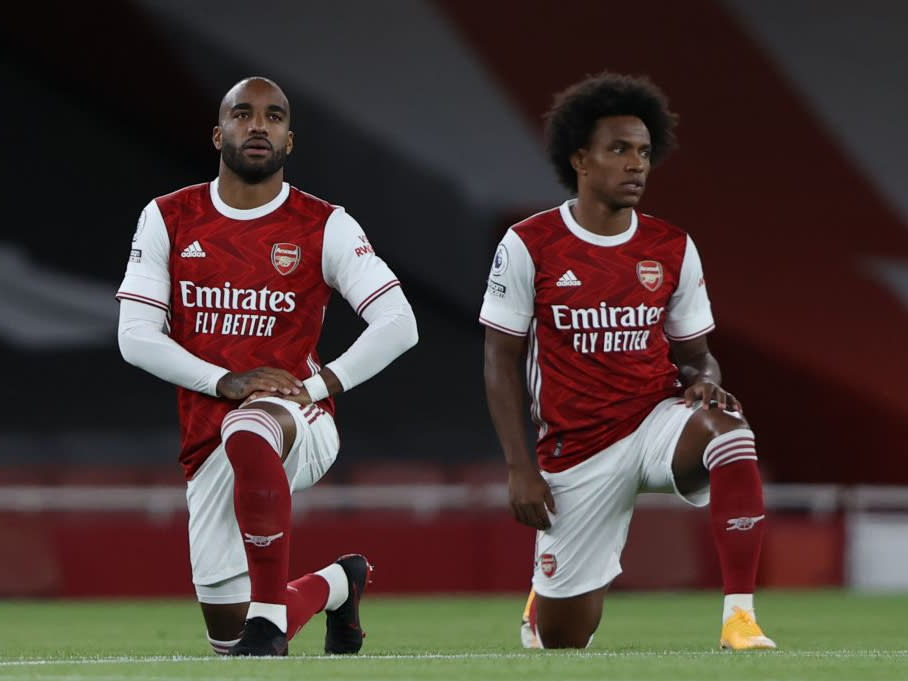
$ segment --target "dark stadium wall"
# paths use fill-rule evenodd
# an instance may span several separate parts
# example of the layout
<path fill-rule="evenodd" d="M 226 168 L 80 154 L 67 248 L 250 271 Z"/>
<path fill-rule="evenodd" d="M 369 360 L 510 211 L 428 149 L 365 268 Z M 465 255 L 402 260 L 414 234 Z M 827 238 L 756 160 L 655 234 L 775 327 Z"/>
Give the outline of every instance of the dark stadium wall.
<path fill-rule="evenodd" d="M 761 457 L 771 480 L 908 484 L 908 469 L 901 453 L 908 434 L 908 405 L 902 395 L 908 375 L 908 327 L 900 300 L 869 276 L 863 259 L 880 253 L 895 258 L 908 256 L 908 231 L 865 176 L 848 159 L 774 65 L 717 0 L 692 0 L 682 3 L 622 3 L 579 2 L 562 5 L 541 0 L 464 3 L 453 0 L 435 0 L 481 54 L 487 67 L 531 120 L 539 124 L 552 94 L 586 74 L 603 69 L 648 74 L 665 89 L 680 116 L 680 150 L 653 174 L 642 208 L 690 230 L 701 252 L 718 327 L 711 342 L 723 364 L 727 386 L 740 396 L 758 433 Z"/>
<path fill-rule="evenodd" d="M 53 20 L 47 21 L 48 6 L 25 2 L 9 8 L 0 28 L 0 56 L 8 87 L 20 104 L 11 110 L 13 129 L 28 136 L 29 153 L 3 156 L 4 179 L 16 190 L 3 196 L 13 218 L 7 224 L 14 228 L 4 237 L 14 238 L 60 270 L 114 278 L 122 275 L 122 254 L 139 212 L 152 195 L 191 180 L 194 169 L 211 156 L 199 142 L 197 130 L 211 131 L 210 102 L 169 48 L 169 37 L 130 3 L 105 0 L 93 4 L 91 13 L 79 4 L 53 3 Z M 118 30 L 99 30 L 98 16 L 102 16 Z M 40 38 L 21 27 L 41 26 Z"/>
<path fill-rule="evenodd" d="M 124 268 L 124 257 L 139 212 L 151 196 L 194 180 L 194 169 L 208 158 L 192 131 L 211 126 L 199 105 L 199 89 L 169 52 L 166 38 L 127 2 L 96 2 L 91 13 L 80 5 L 55 2 L 50 22 L 47 5 L 25 3 L 10 7 L 0 27 L 0 72 L 19 105 L 10 108 L 11 130 L 27 139 L 28 149 L 19 154 L 3 154 L 0 175 L 7 190 L 1 195 L 5 217 L 1 241 L 11 243 L 26 258 L 44 268 L 94 282 L 109 282 L 110 320 L 116 320 L 116 302 L 111 298 Z M 65 466 L 83 464 L 106 449 L 104 437 L 82 449 L 66 436 L 78 431 L 86 442 L 112 424 L 133 434 L 124 441 L 135 442 L 137 433 L 174 424 L 173 389 L 125 365 L 116 352 L 116 330 L 112 322 L 102 345 L 83 347 L 28 347 L 0 341 L 11 380 L 22 388 L 17 400 L 38 403 L 51 383 L 67 407 L 56 412 L 52 424 L 39 409 L 0 416 L 0 461 L 15 467 L 28 460 Z M 35 298 L 36 312 L 52 316 L 56 311 L 51 290 Z M 111 447 L 107 457 L 122 463 L 130 460 L 131 448 Z M 100 14 L 119 30 L 98 30 Z M 106 402 L 104 423 L 97 418 L 98 403 Z M 19 299 L 26 297 L 15 288 L 2 294 Z M 16 288 L 26 289 L 42 282 L 20 281 Z M 7 316 L 2 324 L 23 323 Z M 89 388 L 102 391 L 89 400 Z M 40 37 L 27 27 L 41 27 Z M 44 381 L 29 380 L 38 374 Z"/>

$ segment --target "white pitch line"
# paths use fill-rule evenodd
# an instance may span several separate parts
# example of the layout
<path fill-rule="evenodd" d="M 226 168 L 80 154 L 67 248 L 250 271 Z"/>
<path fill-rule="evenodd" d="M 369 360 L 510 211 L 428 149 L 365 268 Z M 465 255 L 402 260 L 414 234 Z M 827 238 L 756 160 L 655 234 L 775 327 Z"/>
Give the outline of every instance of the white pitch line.
<path fill-rule="evenodd" d="M 312 655 L 270 659 L 277 662 L 328 660 L 335 662 L 358 660 L 380 661 L 385 660 L 450 660 L 473 659 L 507 659 L 528 658 L 541 655 L 550 655 L 553 651 L 530 651 L 523 653 L 435 653 L 339 656 Z M 230 658 L 211 656 L 151 656 L 143 657 L 121 656 L 122 657 L 60 659 L 40 658 L 12 660 L 0 660 L 0 667 L 52 666 L 71 664 L 76 665 L 140 664 L 153 663 L 212 662 L 223 664 Z M 735 654 L 724 651 L 583 651 L 579 652 L 558 652 L 553 654 L 563 657 L 598 658 L 702 657 L 723 657 Z M 803 658 L 895 658 L 908 657 L 908 650 L 838 650 L 834 651 L 814 650 L 798 651 L 761 651 L 761 654 L 776 657 Z"/>

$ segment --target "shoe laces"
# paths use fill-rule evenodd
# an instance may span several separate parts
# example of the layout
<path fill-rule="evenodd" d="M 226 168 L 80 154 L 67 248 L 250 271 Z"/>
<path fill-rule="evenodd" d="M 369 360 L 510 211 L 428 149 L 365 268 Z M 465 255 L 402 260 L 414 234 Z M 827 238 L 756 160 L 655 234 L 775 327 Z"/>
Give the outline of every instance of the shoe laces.
<path fill-rule="evenodd" d="M 741 634 L 749 637 L 758 636 L 763 636 L 762 630 L 760 629 L 752 615 L 747 611 L 738 607 L 734 607 L 733 610 L 734 613 L 729 623 L 734 619 L 738 625 L 738 629 Z"/>

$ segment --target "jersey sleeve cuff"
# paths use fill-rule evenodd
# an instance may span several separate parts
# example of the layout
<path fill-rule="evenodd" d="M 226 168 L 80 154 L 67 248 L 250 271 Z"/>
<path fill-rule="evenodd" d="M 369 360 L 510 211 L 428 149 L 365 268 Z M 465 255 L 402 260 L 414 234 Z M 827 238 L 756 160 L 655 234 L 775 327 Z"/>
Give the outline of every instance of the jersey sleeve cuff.
<path fill-rule="evenodd" d="M 497 331 L 510 335 L 521 337 L 526 336 L 527 331 L 526 329 L 522 331 L 505 326 L 492 321 L 480 315 L 479 319 L 480 323 Z"/>
<path fill-rule="evenodd" d="M 523 314 L 507 306 L 502 305 L 495 300 L 491 300 L 486 295 L 479 314 L 479 320 L 481 324 L 510 335 L 519 336 L 525 336 L 529 328 L 533 316 Z"/>
<path fill-rule="evenodd" d="M 666 329 L 666 337 L 671 341 L 677 342 L 690 340 L 704 335 L 715 329 L 715 325 L 711 320 L 709 323 L 695 331 L 687 331 L 692 327 L 687 327 L 683 329 L 677 329 L 678 333 L 669 333 L 668 329 Z"/>
<path fill-rule="evenodd" d="M 116 293 L 115 297 L 118 301 L 126 299 L 152 306 L 167 312 L 169 311 L 169 305 L 154 298 L 121 290 Z"/>
<path fill-rule="evenodd" d="M 116 295 L 117 299 L 127 298 L 168 310 L 171 297 L 170 281 L 163 281 L 157 278 L 134 272 L 127 271 L 119 287 Z"/>

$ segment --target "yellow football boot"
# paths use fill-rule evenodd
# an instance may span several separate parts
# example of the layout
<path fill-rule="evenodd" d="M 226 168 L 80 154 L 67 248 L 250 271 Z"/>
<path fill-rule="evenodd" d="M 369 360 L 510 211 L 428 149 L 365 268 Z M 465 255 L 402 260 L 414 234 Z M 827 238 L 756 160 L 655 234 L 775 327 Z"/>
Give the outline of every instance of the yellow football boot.
<path fill-rule="evenodd" d="M 720 649 L 742 650 L 774 649 L 777 647 L 774 641 L 765 635 L 750 613 L 738 607 L 733 607 L 733 614 L 725 623 L 722 628 L 720 640 Z"/>
<path fill-rule="evenodd" d="M 528 597 L 522 617 L 521 622 L 520 632 L 522 647 L 530 649 L 538 649 L 542 647 L 535 631 L 534 621 L 531 625 L 531 617 L 536 595 L 534 590 L 531 590 Z"/>

